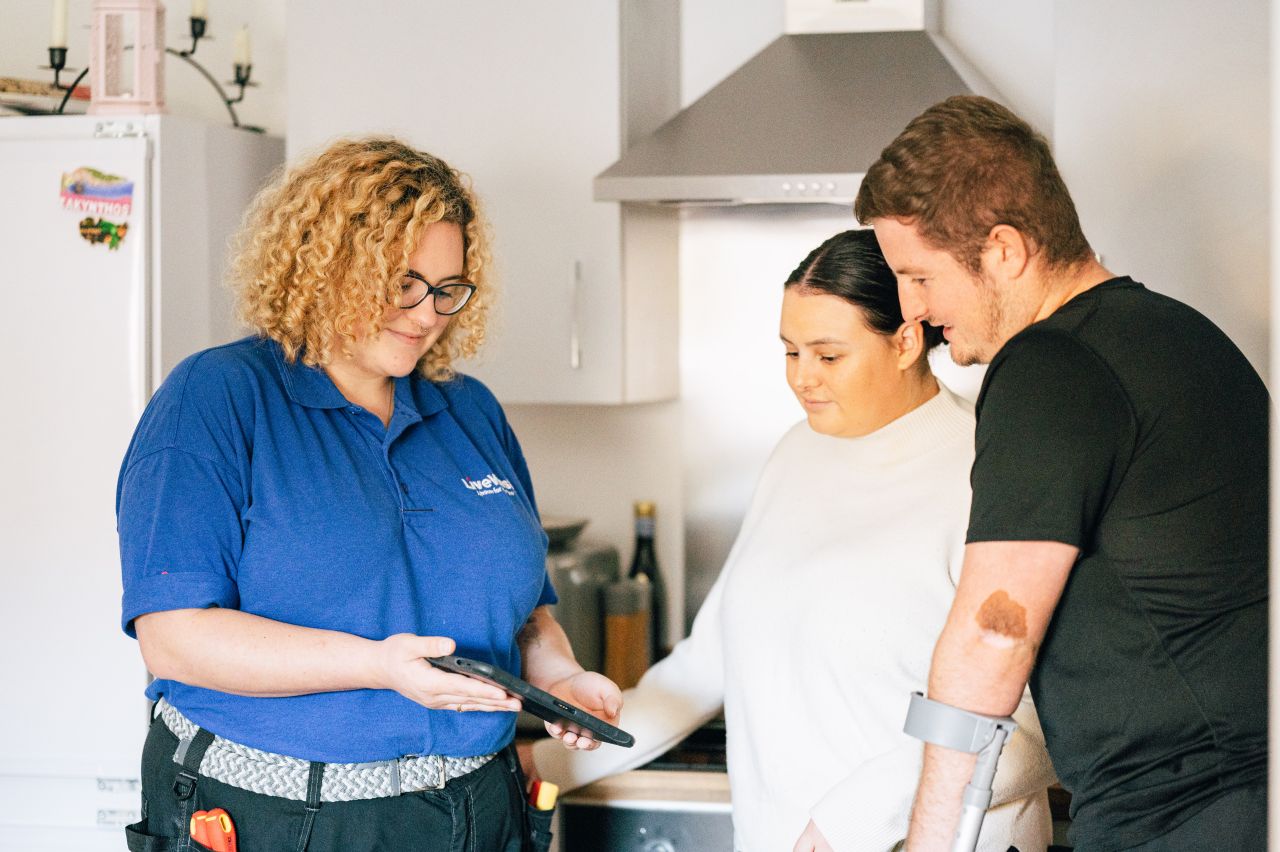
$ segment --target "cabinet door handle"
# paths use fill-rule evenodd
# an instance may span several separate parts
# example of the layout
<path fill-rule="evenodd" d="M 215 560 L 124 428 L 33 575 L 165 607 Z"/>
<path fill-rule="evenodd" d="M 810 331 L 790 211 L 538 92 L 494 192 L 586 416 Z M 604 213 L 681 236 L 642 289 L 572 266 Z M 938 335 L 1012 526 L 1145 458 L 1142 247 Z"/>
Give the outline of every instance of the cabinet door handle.
<path fill-rule="evenodd" d="M 570 334 L 569 339 L 570 345 L 569 360 L 570 368 L 576 370 L 581 368 L 581 350 L 579 330 L 579 305 L 582 274 L 582 265 L 580 260 L 575 260 L 571 296 Z"/>

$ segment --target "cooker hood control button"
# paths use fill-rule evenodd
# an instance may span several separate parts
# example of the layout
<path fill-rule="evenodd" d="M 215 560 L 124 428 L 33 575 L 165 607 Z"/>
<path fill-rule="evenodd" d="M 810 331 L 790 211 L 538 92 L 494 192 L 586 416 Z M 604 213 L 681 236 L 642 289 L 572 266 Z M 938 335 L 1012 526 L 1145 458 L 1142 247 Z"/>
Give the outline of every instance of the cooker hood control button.
<path fill-rule="evenodd" d="M 654 839 L 644 844 L 641 848 L 641 852 L 677 852 L 674 846 L 669 840 L 663 839 Z"/>

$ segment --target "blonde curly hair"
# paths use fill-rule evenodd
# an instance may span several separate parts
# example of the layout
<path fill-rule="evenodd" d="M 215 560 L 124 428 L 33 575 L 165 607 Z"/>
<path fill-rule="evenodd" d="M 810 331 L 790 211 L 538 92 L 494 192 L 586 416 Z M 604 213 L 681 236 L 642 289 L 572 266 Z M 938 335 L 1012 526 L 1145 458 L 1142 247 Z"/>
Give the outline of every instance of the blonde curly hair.
<path fill-rule="evenodd" d="M 464 242 L 464 274 L 477 287 L 474 295 L 416 367 L 425 378 L 437 381 L 453 378 L 452 361 L 474 355 L 483 342 L 494 289 L 489 279 L 489 233 L 468 179 L 440 159 L 387 136 L 340 140 L 281 174 L 256 196 L 237 238 L 231 278 L 237 294 L 240 318 L 250 327 L 279 343 L 291 364 L 299 358 L 310 367 L 325 367 L 338 353 L 351 358 L 353 344 L 365 333 L 376 335 L 381 329 L 384 310 L 398 298 L 400 279 L 427 226 L 444 220 L 461 226 Z"/>

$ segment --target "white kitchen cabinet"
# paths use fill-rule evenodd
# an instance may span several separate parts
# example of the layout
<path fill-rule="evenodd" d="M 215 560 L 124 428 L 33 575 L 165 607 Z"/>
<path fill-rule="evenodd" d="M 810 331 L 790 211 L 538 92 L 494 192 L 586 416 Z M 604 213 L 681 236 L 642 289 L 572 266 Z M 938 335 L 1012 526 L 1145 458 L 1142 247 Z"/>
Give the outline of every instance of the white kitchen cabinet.
<path fill-rule="evenodd" d="M 622 250 L 623 216 L 618 203 L 592 201 L 592 178 L 619 156 L 619 4 L 597 0 L 554 0 L 535 4 L 476 0 L 376 0 L 355 4 L 342 0 L 292 0 L 288 12 L 288 142 L 291 157 L 341 135 L 391 132 L 471 175 L 493 228 L 495 258 L 502 294 L 487 345 L 477 361 L 462 367 L 485 381 L 507 403 L 624 403 L 673 398 L 677 389 L 674 263 L 652 266 L 645 238 L 675 244 L 676 219 L 669 211 L 628 214 L 626 229 L 638 237 L 627 258 Z M 623 263 L 636 271 L 629 294 L 623 284 Z"/>

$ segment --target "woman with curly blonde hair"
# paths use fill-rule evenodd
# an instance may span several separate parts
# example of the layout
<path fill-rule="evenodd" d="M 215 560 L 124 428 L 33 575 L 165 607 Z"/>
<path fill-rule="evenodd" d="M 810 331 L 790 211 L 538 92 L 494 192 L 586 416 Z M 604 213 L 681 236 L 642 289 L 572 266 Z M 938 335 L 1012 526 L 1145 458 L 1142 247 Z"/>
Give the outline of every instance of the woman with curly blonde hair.
<path fill-rule="evenodd" d="M 612 720 L 621 708 L 616 685 L 580 667 L 548 608 L 556 599 L 545 570 L 545 542 L 521 449 L 498 403 L 482 384 L 452 369 L 482 343 L 492 293 L 487 234 L 475 197 L 461 175 L 442 161 L 391 138 L 342 140 L 286 173 L 260 194 L 243 227 L 235 268 L 241 315 L 256 335 L 190 356 L 165 380 L 142 417 L 122 467 L 117 500 L 124 591 L 122 620 L 156 678 L 146 691 L 157 707 L 143 756 L 143 820 L 127 829 L 131 850 L 222 848 L 221 832 L 234 823 L 241 852 L 264 850 L 533 849 L 512 742 L 517 701 L 495 687 L 435 668 L 423 659 L 455 653 L 494 664 Z M 566 747 L 589 749 L 598 744 L 556 728 Z"/>

